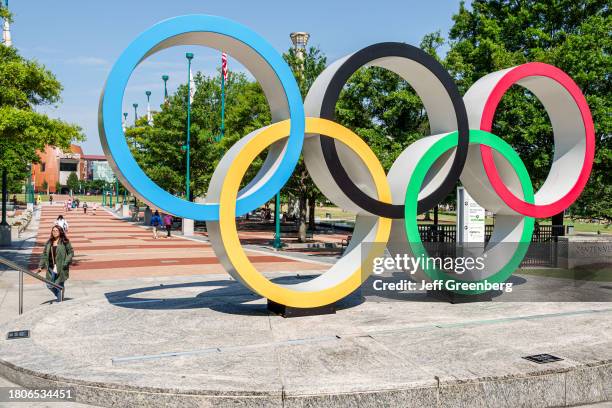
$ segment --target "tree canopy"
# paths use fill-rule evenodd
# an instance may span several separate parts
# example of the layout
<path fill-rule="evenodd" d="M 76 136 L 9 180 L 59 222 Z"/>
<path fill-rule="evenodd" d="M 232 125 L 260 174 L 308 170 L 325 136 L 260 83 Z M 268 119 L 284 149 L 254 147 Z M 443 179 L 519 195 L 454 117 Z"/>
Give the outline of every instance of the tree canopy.
<path fill-rule="evenodd" d="M 595 165 L 587 188 L 572 210 L 574 214 L 612 219 L 612 156 L 610 151 L 611 117 L 611 73 L 612 23 L 608 1 L 584 0 L 535 1 L 475 0 L 470 9 L 462 3 L 453 18 L 453 24 L 446 40 L 439 31 L 426 35 L 419 46 L 447 67 L 463 94 L 477 79 L 491 72 L 531 61 L 541 61 L 557 66 L 569 74 L 584 92 L 593 114 L 597 140 Z M 429 124 L 421 100 L 412 88 L 396 74 L 381 68 L 372 67 L 359 69 L 349 80 L 341 93 L 336 109 L 337 121 L 354 131 L 368 143 L 387 170 L 402 150 L 419 138 L 429 134 Z M 214 139 L 220 133 L 220 74 L 210 78 L 199 73 L 194 77 L 197 88 L 192 108 L 191 189 L 196 197 L 205 195 L 210 178 L 219 160 L 228 148 L 249 132 L 270 123 L 270 111 L 260 86 L 242 74 L 231 71 L 226 86 L 226 134 L 221 141 Z M 185 189 L 185 153 L 182 148 L 185 137 L 187 88 L 182 85 L 154 116 L 154 125 L 150 126 L 144 118 L 126 132 L 138 162 L 152 179 L 173 194 L 182 195 Z M 515 86 L 503 98 L 496 114 L 493 132 L 507 140 L 519 153 L 528 168 L 535 187 L 541 186 L 547 176 L 552 155 L 552 128 L 542 105 L 525 89 Z M 292 68 L 303 97 L 327 63 L 325 55 L 316 47 L 305 51 L 303 61 L 292 48 L 283 56 Z M 299 200 L 303 210 L 306 198 L 311 202 L 322 199 L 301 161 L 282 193 L 287 200 Z M 259 169 L 261 158 L 251 166 L 245 182 Z M 438 53 L 444 45 L 449 51 L 443 56 Z"/>
<path fill-rule="evenodd" d="M 582 195 L 571 210 L 574 215 L 612 219 L 612 155 L 611 148 L 612 118 L 610 114 L 612 107 L 612 19 L 609 0 L 559 0 L 551 1 L 523 0 L 519 1 L 497 0 L 474 0 L 469 10 L 462 2 L 453 19 L 454 23 L 449 33 L 449 50 L 444 62 L 464 93 L 477 79 L 491 72 L 533 61 L 551 64 L 565 71 L 577 84 L 585 95 L 593 116 L 596 135 L 596 155 L 592 175 Z M 553 142 L 551 125 L 544 108 L 531 93 L 518 86 L 513 86 L 503 98 L 496 112 L 493 132 L 508 141 L 519 153 L 526 165 L 536 189 L 543 183 L 550 168 Z"/>
<path fill-rule="evenodd" d="M 217 140 L 220 132 L 221 92 L 220 76 L 210 77 L 198 72 L 194 77 L 196 90 L 191 110 L 190 168 L 191 166 L 190 189 L 195 197 L 205 196 L 210 179 L 219 161 L 227 149 L 243 136 L 254 130 L 269 124 L 271 119 L 270 112 L 263 92 L 256 82 L 249 81 L 243 73 L 230 72 L 225 86 L 226 94 L 226 120 L 224 138 Z M 182 85 L 167 100 L 154 115 L 153 125 L 148 124 L 146 116 L 139 118 L 135 126 L 126 129 L 126 137 L 137 161 L 149 177 L 167 191 L 176 195 L 184 195 L 186 179 L 186 155 L 183 147 L 186 143 L 187 103 L 187 85 Z M 259 161 L 253 165 L 250 173 L 251 177 L 261 163 Z"/>
<path fill-rule="evenodd" d="M 53 119 L 34 110 L 38 106 L 59 103 L 62 86 L 52 73 L 36 61 L 23 58 L 14 47 L 0 46 L 0 169 L 7 172 L 9 183 L 15 183 L 27 177 L 30 164 L 39 162 L 37 151 L 44 151 L 46 144 L 68 149 L 72 140 L 83 140 L 83 136 L 79 127 L 57 119 Z M 1 14 L 4 18 L 11 18 L 4 8 Z"/>

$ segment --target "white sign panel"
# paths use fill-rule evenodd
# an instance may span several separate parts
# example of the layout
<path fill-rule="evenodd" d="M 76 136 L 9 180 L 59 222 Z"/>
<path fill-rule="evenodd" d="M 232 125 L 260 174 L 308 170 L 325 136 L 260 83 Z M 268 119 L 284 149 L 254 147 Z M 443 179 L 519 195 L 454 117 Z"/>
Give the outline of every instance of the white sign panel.
<path fill-rule="evenodd" d="M 484 243 L 485 239 L 485 209 L 478 204 L 468 193 L 463 187 L 458 187 L 457 194 L 457 242 L 465 242 Z"/>

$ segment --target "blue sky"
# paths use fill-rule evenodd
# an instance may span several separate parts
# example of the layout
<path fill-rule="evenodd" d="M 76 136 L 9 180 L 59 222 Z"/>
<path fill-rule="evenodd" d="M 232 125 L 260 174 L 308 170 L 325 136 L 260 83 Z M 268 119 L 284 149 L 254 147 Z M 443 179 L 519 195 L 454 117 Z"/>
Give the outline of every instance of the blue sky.
<path fill-rule="evenodd" d="M 451 17 L 459 8 L 459 0 L 412 1 L 404 0 L 381 0 L 370 2 L 339 0 L 296 2 L 270 0 L 250 1 L 160 0 L 122 1 L 118 0 L 96 1 L 72 0 L 47 1 L 29 0 L 9 0 L 9 7 L 14 14 L 15 21 L 11 28 L 14 45 L 26 58 L 35 58 L 55 73 L 64 86 L 62 103 L 55 107 L 46 107 L 42 110 L 50 115 L 80 125 L 88 138 L 83 144 L 85 154 L 102 154 L 97 128 L 97 114 L 100 92 L 112 65 L 121 53 L 136 36 L 158 21 L 178 15 L 191 14 L 210 14 L 223 16 L 247 25 L 267 39 L 281 53 L 291 46 L 289 32 L 306 31 L 312 35 L 309 44 L 319 46 L 328 58 L 328 64 L 340 57 L 373 43 L 385 41 L 399 41 L 418 45 L 423 35 L 440 29 L 445 37 L 452 23 Z M 195 52 L 194 69 L 212 74 L 220 63 L 218 52 L 200 47 L 177 47 L 156 54 L 141 64 L 133 74 L 124 97 L 125 112 L 129 112 L 128 122 L 133 120 L 132 102 L 139 103 L 139 115 L 144 114 L 146 107 L 145 90 L 152 90 L 151 103 L 154 109 L 161 103 L 163 90 L 162 74 L 170 75 L 169 86 L 171 91 L 186 80 L 185 51 Z M 230 56 L 229 69 L 244 70 Z"/>

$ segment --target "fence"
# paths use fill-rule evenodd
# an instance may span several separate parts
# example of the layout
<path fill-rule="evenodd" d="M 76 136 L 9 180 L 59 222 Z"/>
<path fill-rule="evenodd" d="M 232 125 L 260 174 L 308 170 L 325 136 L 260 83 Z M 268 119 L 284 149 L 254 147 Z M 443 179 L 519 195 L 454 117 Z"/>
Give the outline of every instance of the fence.
<path fill-rule="evenodd" d="M 531 245 L 521 264 L 521 267 L 557 267 L 558 237 L 564 235 L 564 226 L 560 225 L 540 225 L 536 223 L 531 241 L 535 245 Z M 457 233 L 457 229 L 456 225 L 450 224 L 418 224 L 421 240 L 426 243 L 451 243 L 456 242 Z M 485 225 L 485 242 L 490 241 L 493 231 L 494 225 Z"/>
<path fill-rule="evenodd" d="M 422 242 L 456 242 L 457 232 L 457 227 L 453 224 L 419 224 L 418 227 Z M 550 242 L 556 242 L 558 236 L 564 236 L 564 226 L 560 225 L 538 225 L 536 222 L 531 242 L 537 243 Z M 494 225 L 485 225 L 485 243 L 491 239 Z"/>

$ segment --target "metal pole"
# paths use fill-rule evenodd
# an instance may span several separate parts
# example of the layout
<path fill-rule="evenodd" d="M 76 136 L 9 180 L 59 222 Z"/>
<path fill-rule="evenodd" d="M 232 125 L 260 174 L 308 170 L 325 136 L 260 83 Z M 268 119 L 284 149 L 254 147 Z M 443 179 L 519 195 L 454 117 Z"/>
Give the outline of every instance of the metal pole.
<path fill-rule="evenodd" d="M 221 78 L 221 125 L 220 132 L 219 141 L 223 138 L 224 134 L 224 122 L 225 100 L 225 77 L 222 69 Z"/>
<path fill-rule="evenodd" d="M 164 82 L 164 103 L 167 102 L 168 98 L 167 86 L 167 82 L 169 78 L 169 76 L 168 75 L 164 75 L 163 74 L 162 79 Z"/>
<path fill-rule="evenodd" d="M 136 122 L 138 118 L 137 113 L 138 103 L 133 103 L 134 111 L 135 112 L 134 115 L 134 124 L 136 127 Z"/>
<path fill-rule="evenodd" d="M 6 203 L 7 205 L 8 193 L 8 189 L 7 170 L 3 168 L 2 173 L 2 199 L 1 197 L 2 205 L 2 220 L 0 224 L 0 225 L 4 226 L 8 226 L 8 223 L 6 218 L 7 212 Z"/>
<path fill-rule="evenodd" d="M 19 271 L 19 315 L 23 314 L 23 272 L 21 271 Z"/>
<path fill-rule="evenodd" d="M 274 239 L 273 246 L 276 249 L 281 249 L 282 247 L 280 232 L 280 192 L 276 194 L 275 203 L 275 235 Z"/>
<path fill-rule="evenodd" d="M 193 53 L 186 53 L 186 57 L 188 60 L 188 69 L 187 108 L 187 132 L 186 155 L 186 200 L 190 202 L 190 125 L 191 117 L 190 119 L 191 103 L 191 82 L 190 78 L 191 68 L 191 61 L 193 57 Z"/>
<path fill-rule="evenodd" d="M 152 123 L 152 118 L 150 106 L 150 101 L 151 91 L 146 91 L 145 93 L 147 97 L 147 121 L 150 126 Z"/>

